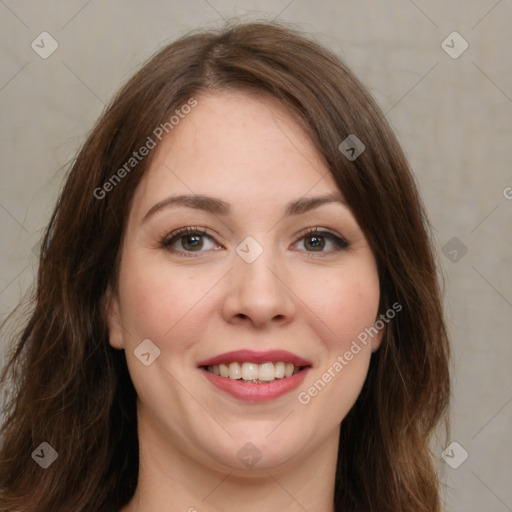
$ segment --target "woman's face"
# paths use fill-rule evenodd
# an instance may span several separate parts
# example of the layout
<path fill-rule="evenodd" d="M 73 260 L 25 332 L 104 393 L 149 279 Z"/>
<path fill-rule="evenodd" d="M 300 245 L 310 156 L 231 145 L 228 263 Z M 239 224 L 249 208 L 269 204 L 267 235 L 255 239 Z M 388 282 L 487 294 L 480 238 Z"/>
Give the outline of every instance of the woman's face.
<path fill-rule="evenodd" d="M 197 96 L 197 106 L 175 126 L 159 148 L 151 166 L 136 190 L 128 221 L 121 258 L 118 293 L 112 296 L 109 311 L 110 344 L 125 349 L 130 374 L 138 395 L 138 416 L 141 445 L 154 454 L 167 454 L 224 471 L 255 471 L 295 464 L 323 447 L 332 451 L 337 442 L 340 423 L 354 403 L 366 378 L 371 353 L 380 343 L 381 333 L 354 347 L 353 341 L 376 322 L 379 300 L 379 283 L 375 259 L 368 243 L 320 155 L 301 128 L 278 103 L 242 93 L 226 92 Z M 189 196 L 207 196 L 193 203 Z"/>

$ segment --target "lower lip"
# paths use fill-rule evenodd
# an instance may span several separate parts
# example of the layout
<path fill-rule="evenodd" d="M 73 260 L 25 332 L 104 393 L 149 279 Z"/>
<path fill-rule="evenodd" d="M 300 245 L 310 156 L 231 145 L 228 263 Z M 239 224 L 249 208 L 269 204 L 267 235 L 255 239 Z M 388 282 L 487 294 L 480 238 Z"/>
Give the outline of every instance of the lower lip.
<path fill-rule="evenodd" d="M 253 383 L 247 383 L 241 379 L 237 380 L 226 377 L 218 376 L 201 367 L 200 369 L 208 380 L 219 389 L 241 400 L 249 402 L 264 402 L 276 399 L 298 387 L 303 381 L 310 368 L 305 368 L 293 376 L 275 380 L 271 382 L 259 384 Z"/>

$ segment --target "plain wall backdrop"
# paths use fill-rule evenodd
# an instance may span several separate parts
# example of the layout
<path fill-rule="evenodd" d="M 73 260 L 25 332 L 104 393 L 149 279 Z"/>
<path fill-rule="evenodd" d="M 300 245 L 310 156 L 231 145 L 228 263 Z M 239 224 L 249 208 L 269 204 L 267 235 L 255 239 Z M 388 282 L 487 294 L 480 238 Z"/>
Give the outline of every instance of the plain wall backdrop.
<path fill-rule="evenodd" d="M 447 511 L 451 512 L 512 511 L 512 373 L 509 368 L 512 357 L 512 258 L 511 254 L 512 178 L 510 151 L 512 147 L 512 2 L 508 0 L 389 0 L 319 0 L 190 0 L 186 2 L 155 0 L 144 2 L 113 0 L 24 1 L 0 0 L 0 149 L 1 153 L 0 198 L 0 318 L 4 318 L 31 284 L 37 268 L 38 243 L 74 154 L 115 91 L 156 49 L 195 28 L 222 26 L 225 17 L 240 16 L 245 20 L 267 18 L 294 23 L 341 56 L 369 88 L 390 120 L 411 162 L 434 229 L 441 273 L 445 276 L 445 299 L 454 355 L 452 422 L 451 445 L 439 465 L 446 482 Z"/>

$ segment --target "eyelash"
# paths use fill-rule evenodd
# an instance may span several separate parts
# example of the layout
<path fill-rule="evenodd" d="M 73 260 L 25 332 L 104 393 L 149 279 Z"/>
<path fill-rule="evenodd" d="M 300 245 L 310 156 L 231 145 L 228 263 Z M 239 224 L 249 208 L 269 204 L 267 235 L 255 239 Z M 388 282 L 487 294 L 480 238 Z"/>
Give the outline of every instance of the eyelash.
<path fill-rule="evenodd" d="M 171 249 L 171 245 L 185 235 L 192 235 L 207 236 L 213 240 L 215 239 L 208 231 L 206 228 L 196 227 L 186 227 L 175 231 L 160 241 L 160 246 L 172 252 L 189 257 L 198 257 L 202 251 L 179 251 Z M 309 228 L 299 237 L 295 243 L 309 236 L 314 235 L 328 239 L 335 243 L 338 247 L 337 249 L 325 252 L 323 251 L 307 251 L 305 252 L 318 255 L 314 257 L 322 257 L 330 255 L 346 249 L 349 247 L 349 243 L 342 237 L 326 229 L 318 227 Z"/>

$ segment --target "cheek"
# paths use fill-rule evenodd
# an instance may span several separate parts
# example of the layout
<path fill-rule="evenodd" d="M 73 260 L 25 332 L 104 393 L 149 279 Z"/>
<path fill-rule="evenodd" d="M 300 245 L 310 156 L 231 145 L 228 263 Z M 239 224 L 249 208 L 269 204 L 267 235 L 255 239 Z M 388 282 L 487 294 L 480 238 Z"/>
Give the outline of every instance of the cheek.
<path fill-rule="evenodd" d="M 314 323 L 314 329 L 323 341 L 323 346 L 319 347 L 319 362 L 314 372 L 297 394 L 297 398 L 305 414 L 311 414 L 326 425 L 339 424 L 348 413 L 359 395 L 366 379 L 371 355 L 371 340 L 366 334 L 366 330 L 374 325 L 377 315 L 380 295 L 378 277 L 372 266 L 366 266 L 357 271 L 357 266 L 352 266 L 349 272 L 333 272 L 329 278 L 320 282 L 309 295 L 308 304 L 313 314 L 309 315 Z"/>
<path fill-rule="evenodd" d="M 147 253 L 132 253 L 122 264 L 120 272 L 120 296 L 124 298 L 120 308 L 124 326 L 133 337 L 153 338 L 161 343 L 169 336 L 176 338 L 179 333 L 189 332 L 193 324 L 203 325 L 205 312 L 208 307 L 208 298 L 209 292 L 219 280 L 217 275 L 202 273 L 198 267 L 173 267 L 163 258 L 148 257 Z"/>
<path fill-rule="evenodd" d="M 311 317 L 315 319 L 317 333 L 321 329 L 323 342 L 321 361 L 314 374 L 298 395 L 299 402 L 328 424 L 341 422 L 357 399 L 365 381 L 371 356 L 371 339 L 365 336 L 365 330 L 373 326 L 377 318 L 380 295 L 379 279 L 373 259 L 369 257 L 351 260 L 351 264 L 332 272 L 324 279 L 318 281 L 318 285 L 310 289 L 308 304 L 314 313 Z"/>
<path fill-rule="evenodd" d="M 312 269 L 310 275 L 303 274 L 297 284 L 300 290 L 299 295 L 305 302 L 312 313 L 309 317 L 314 321 L 324 334 L 330 350 L 341 350 L 367 328 L 373 325 L 377 317 L 380 295 L 380 290 L 378 276 L 374 265 L 367 264 L 353 265 L 334 270 L 319 277 L 316 270 Z"/>

